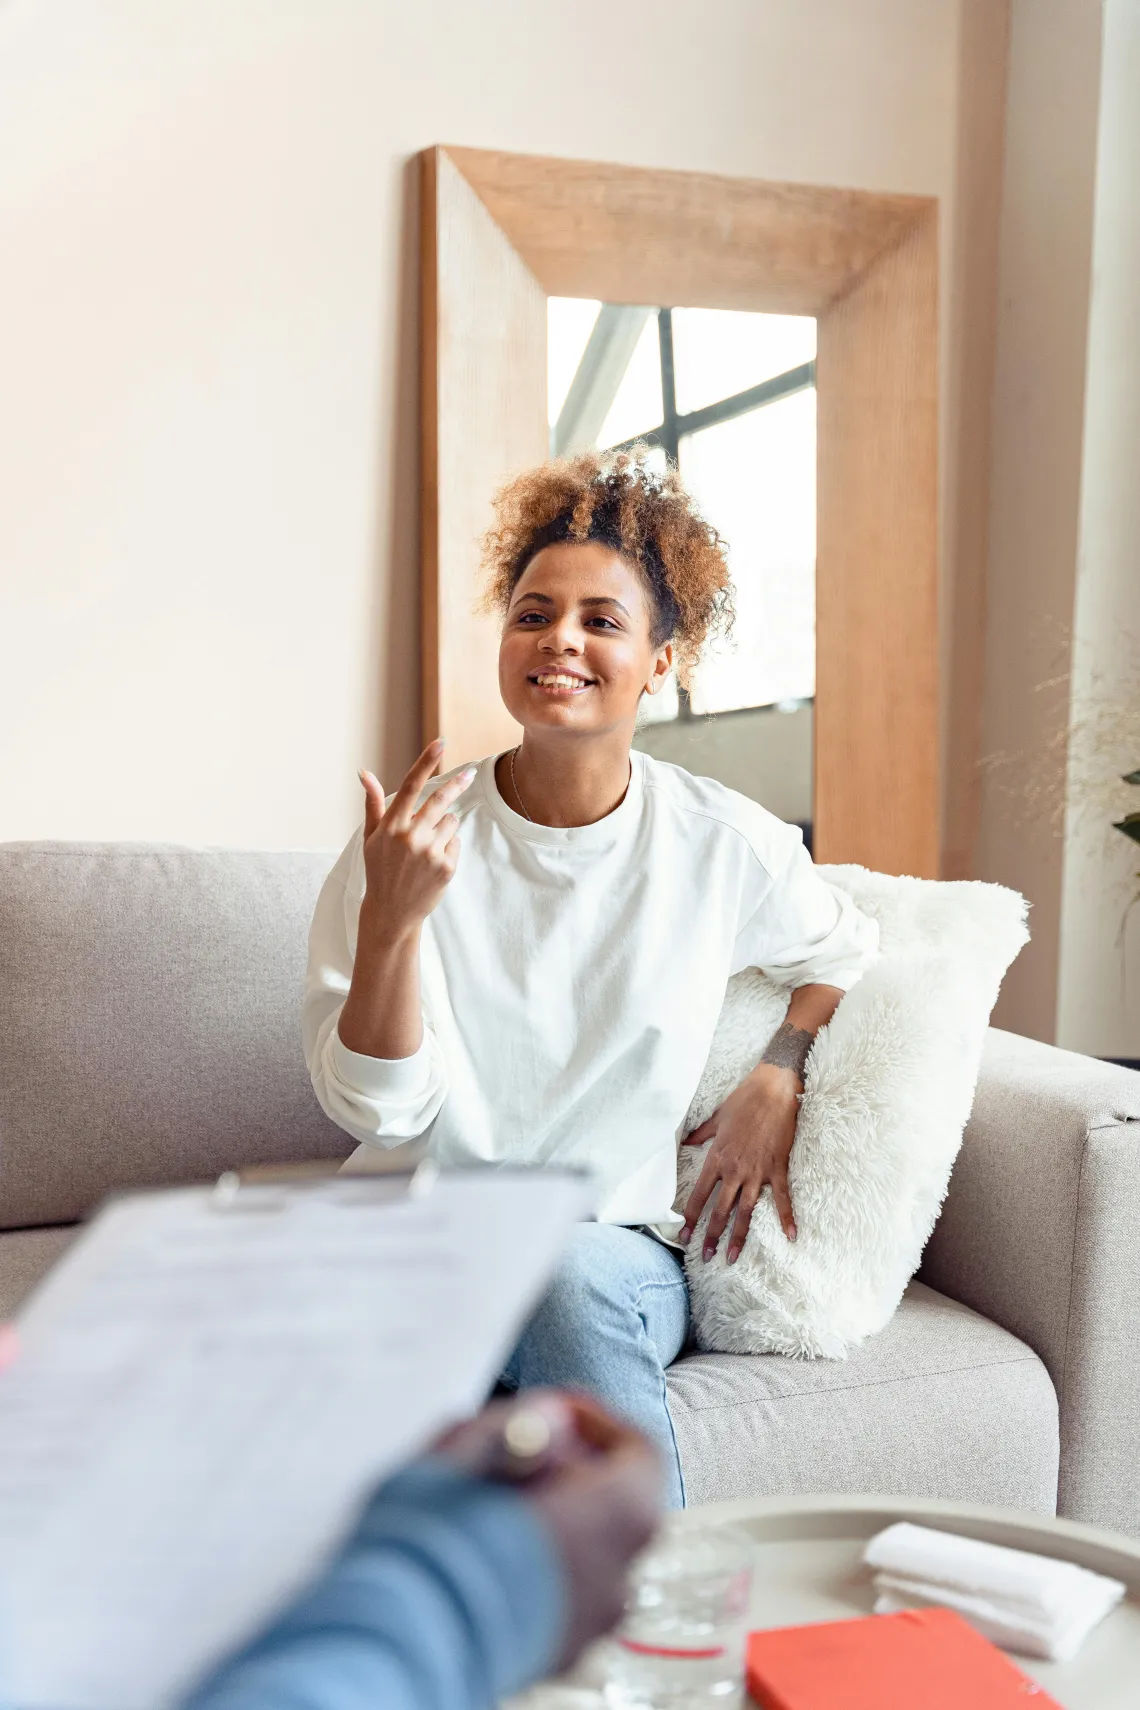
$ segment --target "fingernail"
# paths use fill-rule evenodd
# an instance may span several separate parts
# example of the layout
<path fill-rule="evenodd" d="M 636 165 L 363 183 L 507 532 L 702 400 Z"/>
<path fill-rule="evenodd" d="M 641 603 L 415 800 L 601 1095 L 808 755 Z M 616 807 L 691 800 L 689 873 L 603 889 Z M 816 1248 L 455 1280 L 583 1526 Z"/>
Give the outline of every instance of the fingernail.
<path fill-rule="evenodd" d="M 468 782 L 472 781 L 475 777 L 478 769 L 476 765 L 468 765 L 464 770 L 461 776 Z"/>
<path fill-rule="evenodd" d="M 739 1248 L 733 1247 L 729 1249 L 727 1256 L 727 1261 L 730 1265 L 736 1263 L 739 1256 Z"/>
<path fill-rule="evenodd" d="M 794 1226 L 789 1232 L 788 1237 L 789 1241 L 794 1242 L 797 1238 L 797 1231 Z"/>
<path fill-rule="evenodd" d="M 691 1238 L 692 1232 L 692 1227 L 686 1224 L 682 1228 L 679 1233 L 678 1240 L 682 1245 L 687 1244 Z"/>
<path fill-rule="evenodd" d="M 706 1243 L 704 1247 L 702 1256 L 705 1263 L 709 1262 L 715 1255 L 716 1247 L 710 1243 Z"/>

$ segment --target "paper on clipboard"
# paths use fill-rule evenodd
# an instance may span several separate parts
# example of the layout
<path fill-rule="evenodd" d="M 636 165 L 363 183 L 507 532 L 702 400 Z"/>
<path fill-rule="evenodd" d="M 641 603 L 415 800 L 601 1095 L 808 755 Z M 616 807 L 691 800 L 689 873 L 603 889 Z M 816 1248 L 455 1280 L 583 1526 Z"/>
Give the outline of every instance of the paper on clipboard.
<path fill-rule="evenodd" d="M 445 1172 L 425 1197 L 383 1178 L 340 1178 L 313 1187 L 248 1189 L 227 1206 L 206 1188 L 124 1198 L 105 1208 L 48 1279 L 19 1320 L 22 1354 L 0 1378 L 0 1700 L 26 1710 L 152 1710 L 174 1702 L 200 1672 L 255 1627 L 318 1567 L 373 1485 L 447 1422 L 479 1407 L 544 1284 L 573 1223 L 590 1210 L 588 1186 L 571 1174 Z"/>

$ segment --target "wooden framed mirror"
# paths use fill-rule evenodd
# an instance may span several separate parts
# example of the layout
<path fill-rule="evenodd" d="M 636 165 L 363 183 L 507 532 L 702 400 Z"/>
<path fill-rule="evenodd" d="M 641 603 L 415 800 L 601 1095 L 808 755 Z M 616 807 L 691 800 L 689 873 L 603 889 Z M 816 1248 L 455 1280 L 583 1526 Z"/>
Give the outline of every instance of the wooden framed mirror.
<path fill-rule="evenodd" d="M 579 298 L 610 305 L 732 311 L 815 318 L 815 636 L 811 818 L 816 859 L 934 878 L 938 868 L 937 556 L 938 550 L 938 225 L 936 200 L 442 147 L 423 153 L 422 604 L 424 738 L 447 737 L 449 765 L 512 745 L 517 733 L 496 691 L 497 624 L 478 609 L 478 539 L 489 521 L 491 493 L 507 476 L 549 456 L 548 299 Z"/>

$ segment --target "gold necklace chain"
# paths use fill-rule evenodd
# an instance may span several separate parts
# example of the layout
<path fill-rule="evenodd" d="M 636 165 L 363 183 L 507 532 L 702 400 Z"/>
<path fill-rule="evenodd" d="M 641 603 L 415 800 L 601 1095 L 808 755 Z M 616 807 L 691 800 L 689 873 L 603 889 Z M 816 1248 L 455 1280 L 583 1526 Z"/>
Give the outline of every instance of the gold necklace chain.
<path fill-rule="evenodd" d="M 524 816 L 531 823 L 535 823 L 529 813 L 518 789 L 515 772 L 515 758 L 518 752 L 518 746 L 510 752 L 509 766 L 512 788 Z"/>

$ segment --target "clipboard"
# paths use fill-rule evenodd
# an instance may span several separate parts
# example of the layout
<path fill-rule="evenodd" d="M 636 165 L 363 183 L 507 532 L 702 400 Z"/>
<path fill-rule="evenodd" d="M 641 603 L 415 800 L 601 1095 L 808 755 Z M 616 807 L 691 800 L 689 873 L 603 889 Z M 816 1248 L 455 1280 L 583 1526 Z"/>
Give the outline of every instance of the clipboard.
<path fill-rule="evenodd" d="M 411 1170 L 358 1174 L 292 1168 L 229 1173 L 211 1186 L 121 1196 L 108 1203 L 31 1298 L 17 1320 L 21 1355 L 0 1377 L 0 1700 L 23 1710 L 163 1710 L 313 1576 L 349 1528 L 372 1488 L 448 1423 L 480 1407 L 576 1223 L 593 1211 L 588 1181 L 569 1172 L 491 1169 L 442 1172 L 425 1160 Z"/>

